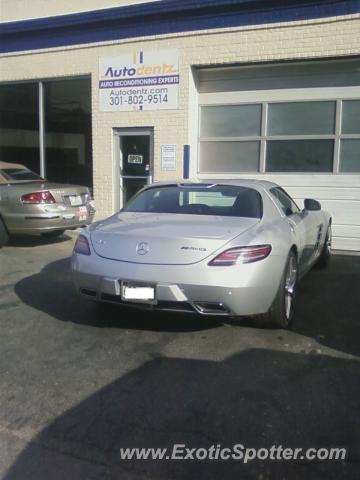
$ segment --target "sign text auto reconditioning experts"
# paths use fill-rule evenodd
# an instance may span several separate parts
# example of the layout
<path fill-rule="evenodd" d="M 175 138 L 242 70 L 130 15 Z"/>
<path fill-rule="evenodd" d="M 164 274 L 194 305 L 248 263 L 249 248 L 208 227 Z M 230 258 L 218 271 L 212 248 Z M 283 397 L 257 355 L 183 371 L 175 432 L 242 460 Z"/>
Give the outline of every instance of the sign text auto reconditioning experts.
<path fill-rule="evenodd" d="M 114 57 L 100 57 L 99 62 L 99 85 L 100 111 L 133 111 L 167 109 L 176 109 L 178 105 L 179 67 L 179 50 L 170 50 L 144 51 L 134 51 Z"/>

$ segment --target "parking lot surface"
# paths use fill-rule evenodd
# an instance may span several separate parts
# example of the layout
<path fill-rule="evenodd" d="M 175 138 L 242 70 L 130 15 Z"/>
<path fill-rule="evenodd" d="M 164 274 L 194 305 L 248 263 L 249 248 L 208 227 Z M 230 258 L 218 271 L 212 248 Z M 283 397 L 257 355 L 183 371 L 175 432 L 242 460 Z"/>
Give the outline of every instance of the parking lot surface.
<path fill-rule="evenodd" d="M 77 297 L 71 284 L 69 258 L 73 244 L 73 237 L 65 235 L 53 242 L 36 239 L 17 239 L 0 251 L 0 477 L 6 479 L 105 479 L 258 479 L 359 479 L 360 472 L 360 256 L 334 256 L 329 271 L 314 270 L 301 282 L 295 319 L 291 331 L 252 328 L 250 320 L 235 324 L 221 319 L 148 312 L 112 307 L 102 309 Z M 175 444 L 205 448 L 215 445 L 230 447 L 236 444 L 257 448 L 278 445 L 286 447 L 344 447 L 349 452 L 345 461 L 283 461 L 255 460 L 246 464 L 237 460 L 121 460 L 120 447 L 171 447 Z"/>

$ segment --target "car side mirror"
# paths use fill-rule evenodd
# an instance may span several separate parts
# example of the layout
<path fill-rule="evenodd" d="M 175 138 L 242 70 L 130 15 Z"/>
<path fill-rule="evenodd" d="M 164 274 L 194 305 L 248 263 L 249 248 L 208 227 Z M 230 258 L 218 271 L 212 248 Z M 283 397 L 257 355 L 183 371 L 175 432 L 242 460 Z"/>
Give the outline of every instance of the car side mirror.
<path fill-rule="evenodd" d="M 321 210 L 321 204 L 316 200 L 307 198 L 307 199 L 304 200 L 304 204 L 305 210 L 310 211 L 317 211 Z"/>

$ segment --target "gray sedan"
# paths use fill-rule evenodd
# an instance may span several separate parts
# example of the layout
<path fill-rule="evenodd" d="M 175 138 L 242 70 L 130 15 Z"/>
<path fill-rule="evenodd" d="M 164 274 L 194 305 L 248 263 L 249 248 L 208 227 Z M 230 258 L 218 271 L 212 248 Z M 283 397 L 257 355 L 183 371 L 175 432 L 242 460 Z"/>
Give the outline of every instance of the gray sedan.
<path fill-rule="evenodd" d="M 316 200 L 305 199 L 305 208 L 301 210 L 285 191 L 276 184 L 264 181 L 242 180 L 229 182 L 212 180 L 208 182 L 165 183 L 150 185 L 136 195 L 123 210 L 109 218 L 85 228 L 77 240 L 72 257 L 72 269 L 74 282 L 79 293 L 89 299 L 145 308 L 198 313 L 204 315 L 257 316 L 266 324 L 281 327 L 287 327 L 293 316 L 297 282 L 315 263 L 326 265 L 329 259 L 331 243 L 331 217 Z"/>
<path fill-rule="evenodd" d="M 40 234 L 51 237 L 57 236 L 63 233 L 65 229 L 72 229 L 90 224 L 94 216 L 95 210 L 90 200 L 90 193 L 87 187 L 49 182 L 39 176 L 22 165 L 0 162 L 0 247 L 6 243 L 10 235 L 27 234 Z"/>

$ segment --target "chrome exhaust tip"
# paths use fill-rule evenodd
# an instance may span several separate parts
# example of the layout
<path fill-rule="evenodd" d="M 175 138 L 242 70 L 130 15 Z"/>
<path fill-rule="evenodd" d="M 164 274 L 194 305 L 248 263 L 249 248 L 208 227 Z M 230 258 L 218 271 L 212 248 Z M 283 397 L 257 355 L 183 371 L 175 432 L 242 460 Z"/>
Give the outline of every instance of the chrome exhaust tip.
<path fill-rule="evenodd" d="M 228 316 L 232 313 L 230 311 L 223 303 L 219 302 L 197 302 L 192 304 L 195 310 L 199 313 L 203 315 L 221 315 Z"/>

